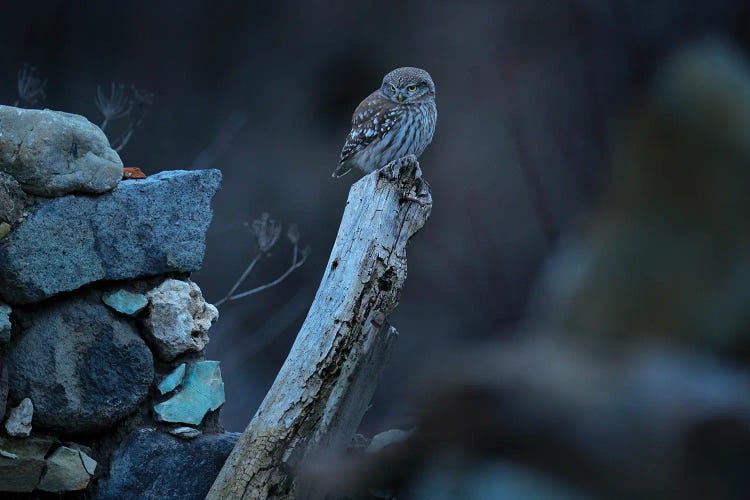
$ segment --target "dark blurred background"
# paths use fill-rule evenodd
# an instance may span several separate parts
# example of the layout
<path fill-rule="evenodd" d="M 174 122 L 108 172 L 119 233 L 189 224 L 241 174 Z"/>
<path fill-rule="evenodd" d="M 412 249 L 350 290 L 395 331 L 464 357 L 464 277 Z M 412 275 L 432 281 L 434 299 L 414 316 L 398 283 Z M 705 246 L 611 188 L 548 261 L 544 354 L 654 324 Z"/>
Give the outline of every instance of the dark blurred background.
<path fill-rule="evenodd" d="M 103 120 L 94 103 L 97 87 L 119 82 L 154 91 L 154 105 L 121 154 L 124 164 L 151 173 L 167 169 L 220 168 L 224 175 L 223 189 L 217 197 L 203 270 L 194 276 L 209 302 L 223 296 L 256 252 L 247 224 L 264 212 L 285 223 L 296 223 L 312 252 L 307 262 L 278 287 L 222 307 L 220 320 L 212 329 L 208 357 L 221 360 L 228 395 L 222 418 L 230 431 L 244 428 L 276 375 L 312 300 L 335 237 L 349 187 L 359 174 L 331 179 L 354 107 L 380 84 L 383 74 L 400 65 L 426 68 L 436 81 L 439 118 L 435 140 L 420 160 L 435 199 L 431 219 L 409 249 L 409 278 L 393 323 L 402 336 L 363 428 L 368 432 L 404 425 L 408 418 L 399 402 L 401 382 L 409 377 L 413 366 L 447 344 L 496 337 L 521 318 L 542 260 L 598 196 L 608 179 L 608 139 L 613 123 L 639 95 L 657 65 L 678 45 L 710 33 L 724 35 L 746 49 L 750 40 L 750 4 L 744 0 L 509 0 L 458 2 L 403 0 L 396 2 L 250 2 L 236 1 L 90 2 L 63 0 L 42 2 L 4 2 L 0 24 L 0 103 L 12 104 L 17 100 L 16 73 L 26 61 L 36 66 L 38 76 L 47 79 L 45 107 L 84 115 L 96 124 Z M 281 241 L 247 281 L 248 288 L 271 280 L 287 269 L 292 247 Z"/>

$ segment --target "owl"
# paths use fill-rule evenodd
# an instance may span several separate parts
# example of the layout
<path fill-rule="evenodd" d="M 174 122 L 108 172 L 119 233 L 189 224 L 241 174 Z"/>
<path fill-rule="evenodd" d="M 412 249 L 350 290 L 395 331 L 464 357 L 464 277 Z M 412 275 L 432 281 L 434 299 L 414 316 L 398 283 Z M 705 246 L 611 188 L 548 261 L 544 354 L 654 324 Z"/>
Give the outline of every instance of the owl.
<path fill-rule="evenodd" d="M 333 177 L 341 177 L 355 167 L 367 173 L 381 168 L 390 162 L 408 155 L 414 155 L 418 157 L 432 140 L 436 124 L 437 114 L 435 99 L 435 86 L 431 77 L 425 70 L 411 67 L 402 67 L 392 71 L 384 77 L 381 87 L 361 102 L 355 111 L 352 120 L 352 127 L 341 152 L 339 165 L 333 173 Z"/>

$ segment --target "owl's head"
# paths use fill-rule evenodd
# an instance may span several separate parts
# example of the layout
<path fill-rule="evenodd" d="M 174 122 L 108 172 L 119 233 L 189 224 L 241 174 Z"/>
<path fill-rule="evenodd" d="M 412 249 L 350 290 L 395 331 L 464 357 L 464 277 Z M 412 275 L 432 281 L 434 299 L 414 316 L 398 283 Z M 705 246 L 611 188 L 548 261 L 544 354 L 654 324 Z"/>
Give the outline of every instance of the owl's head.
<path fill-rule="evenodd" d="M 401 103 L 416 102 L 434 99 L 435 93 L 435 86 L 432 79 L 427 71 L 418 68 L 410 67 L 404 67 L 393 70 L 384 77 L 381 90 L 384 95 L 395 102 Z"/>

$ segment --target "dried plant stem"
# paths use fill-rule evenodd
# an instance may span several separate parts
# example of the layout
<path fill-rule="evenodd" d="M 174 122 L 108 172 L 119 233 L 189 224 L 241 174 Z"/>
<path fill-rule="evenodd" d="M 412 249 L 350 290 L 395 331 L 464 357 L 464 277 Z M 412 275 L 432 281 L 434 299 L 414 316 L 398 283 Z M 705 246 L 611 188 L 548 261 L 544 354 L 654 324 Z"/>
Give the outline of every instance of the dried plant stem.
<path fill-rule="evenodd" d="M 265 284 L 235 295 L 231 294 L 235 291 L 230 292 L 230 295 L 227 300 L 235 300 L 255 294 L 279 284 L 285 279 L 296 269 L 303 265 L 306 260 L 308 255 L 306 252 L 302 252 L 301 256 L 297 245 L 294 245 L 292 262 L 289 268 L 280 276 L 276 279 L 270 282 Z"/>
<path fill-rule="evenodd" d="M 214 304 L 217 307 L 223 304 L 229 300 L 231 300 L 231 297 L 237 289 L 244 281 L 247 278 L 263 255 L 263 252 L 258 252 L 244 271 L 225 296 Z"/>

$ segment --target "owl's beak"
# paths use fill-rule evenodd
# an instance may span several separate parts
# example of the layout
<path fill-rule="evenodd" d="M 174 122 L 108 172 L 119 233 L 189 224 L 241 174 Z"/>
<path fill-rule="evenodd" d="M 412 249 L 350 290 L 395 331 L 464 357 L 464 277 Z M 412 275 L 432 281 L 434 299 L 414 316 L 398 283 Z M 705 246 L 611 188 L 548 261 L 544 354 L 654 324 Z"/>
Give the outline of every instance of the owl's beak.
<path fill-rule="evenodd" d="M 398 93 L 397 96 L 397 98 L 399 102 L 403 102 L 405 98 L 404 94 L 402 93 Z"/>

